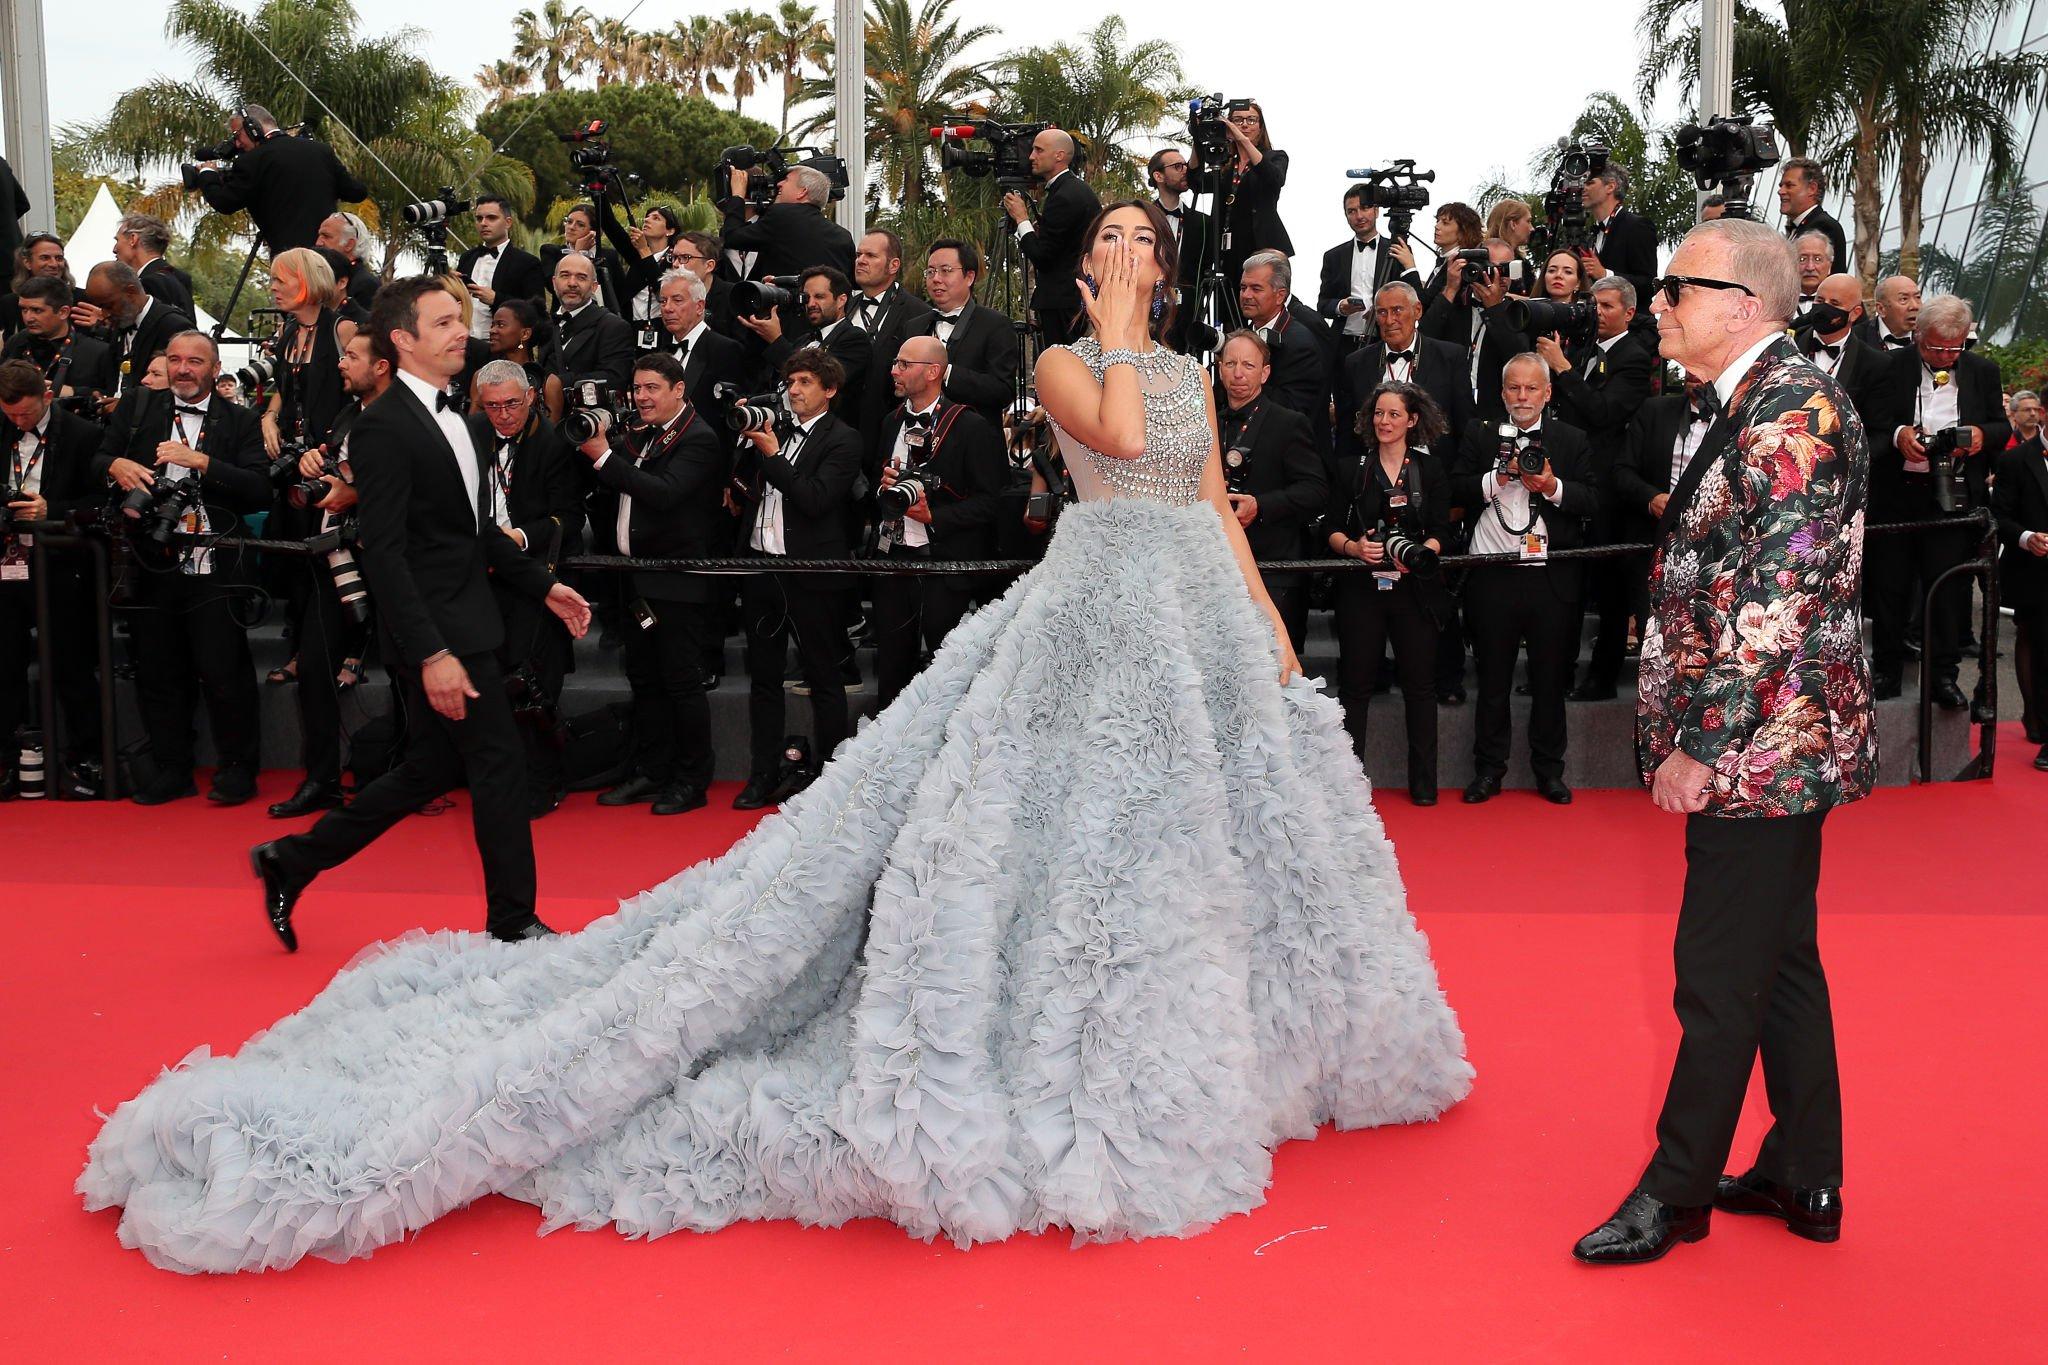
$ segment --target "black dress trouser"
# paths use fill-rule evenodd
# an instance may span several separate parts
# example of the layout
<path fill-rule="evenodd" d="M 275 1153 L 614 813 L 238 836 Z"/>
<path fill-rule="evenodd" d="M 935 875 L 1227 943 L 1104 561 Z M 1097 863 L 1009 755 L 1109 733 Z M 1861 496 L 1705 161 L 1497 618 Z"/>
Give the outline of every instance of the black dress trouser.
<path fill-rule="evenodd" d="M 1537 778 L 1563 778 L 1568 731 L 1565 701 L 1580 617 L 1577 600 L 1566 600 L 1557 593 L 1551 566 L 1481 566 L 1470 571 L 1462 600 L 1472 636 L 1477 678 L 1474 756 L 1475 776 L 1503 776 L 1507 769 L 1512 732 L 1511 707 L 1515 662 L 1526 641 L 1530 692 L 1529 741 L 1532 771 Z"/>
<path fill-rule="evenodd" d="M 629 610 L 624 619 L 624 669 L 632 692 L 636 773 L 662 786 L 709 787 L 715 766 L 703 661 L 707 640 L 716 636 L 715 604 L 665 600 L 645 601 L 655 621 L 644 629 Z"/>
<path fill-rule="evenodd" d="M 232 613 L 231 587 L 216 574 L 186 575 L 173 571 L 153 576 L 130 618 L 136 658 L 136 697 L 154 761 L 166 779 L 188 778 L 194 765 L 193 714 L 203 699 L 220 768 L 255 774 L 259 759 L 259 695 L 247 635 Z"/>
<path fill-rule="evenodd" d="M 341 734 L 340 691 L 337 678 L 342 661 L 350 656 L 350 641 L 358 636 L 347 628 L 325 559 L 301 560 L 288 607 L 297 663 L 296 700 L 301 732 L 301 763 L 307 781 L 338 785 L 341 775 Z"/>
<path fill-rule="evenodd" d="M 774 776 L 780 769 L 786 731 L 784 668 L 792 635 L 804 683 L 809 687 L 813 724 L 813 762 L 822 766 L 849 733 L 849 711 L 839 664 L 845 651 L 845 591 L 817 575 L 763 574 L 750 575 L 744 588 L 742 605 L 749 677 L 750 776 Z"/>
<path fill-rule="evenodd" d="M 287 871 L 307 877 L 341 864 L 427 802 L 466 782 L 470 792 L 474 835 L 484 872 L 489 932 L 517 932 L 534 922 L 536 880 L 523 749 L 497 660 L 490 652 L 460 656 L 477 696 L 468 699 L 464 719 L 453 721 L 432 710 L 415 667 L 402 666 L 396 671 L 409 734 L 402 762 L 363 788 L 349 805 L 327 812 L 310 830 L 278 841 L 279 855 Z"/>
<path fill-rule="evenodd" d="M 966 578 L 931 574 L 878 575 L 871 579 L 872 617 L 879 707 L 885 710 L 920 671 L 925 652 L 935 652 L 969 609 L 971 589 Z M 887 552 L 887 557 L 897 559 L 931 559 L 927 547 L 898 547 Z"/>
<path fill-rule="evenodd" d="M 1675 1008 L 1683 1033 L 1657 1130 L 1658 1149 L 1641 1182 L 1647 1193 L 1669 1204 L 1694 1207 L 1709 1204 L 1730 1153 L 1749 1079 L 1760 1055 L 1773 1124 L 1756 1157 L 1765 1177 L 1795 1188 L 1839 1187 L 1842 1182 L 1841 1100 L 1828 987 L 1817 946 L 1817 891 L 1825 811 L 1799 815 L 1741 819 L 1691 815 L 1686 826 L 1687 871 L 1674 944 Z"/>
<path fill-rule="evenodd" d="M 58 570 L 51 585 L 51 609 L 57 622 L 54 643 L 56 694 L 63 713 L 66 756 L 96 754 L 100 736 L 99 696 L 96 686 L 97 649 L 90 591 L 67 568 Z M 29 721 L 34 700 L 29 674 L 36 659 L 34 582 L 0 582 L 0 773 L 13 770 L 17 761 L 16 729 Z M 39 718 L 45 752 L 49 753 L 49 719 Z"/>
<path fill-rule="evenodd" d="M 1973 522 L 1954 527 L 1869 537 L 1866 553 L 1866 600 L 1872 624 L 1872 668 L 1876 673 L 1897 675 L 1903 672 L 1906 652 L 1905 637 L 1916 604 L 1914 599 L 1942 572 L 1972 557 L 1978 532 Z M 1922 624 L 1922 646 L 1930 655 L 1934 681 L 1956 681 L 1971 602 L 1970 578 L 1958 574 L 1935 593 L 1934 610 Z M 1941 516 L 1933 494 L 1930 476 L 1908 474 L 1903 500 L 1889 515 L 1871 520 L 1915 520 Z"/>
<path fill-rule="evenodd" d="M 564 625 L 545 604 L 499 586 L 495 590 L 504 636 L 498 657 L 507 676 L 523 664 L 532 670 L 551 704 L 558 708 L 572 658 L 573 643 Z M 538 795 L 552 796 L 565 786 L 560 734 L 547 732 L 541 725 L 522 723 L 518 726 L 524 748 L 530 788 Z"/>
<path fill-rule="evenodd" d="M 1360 570 L 1336 574 L 1334 589 L 1335 626 L 1340 649 L 1339 697 L 1355 752 L 1364 760 L 1368 713 L 1387 641 L 1391 641 L 1404 709 L 1408 742 L 1407 781 L 1410 788 L 1435 789 L 1437 779 L 1438 717 L 1435 683 L 1438 659 L 1439 625 L 1421 601 L 1421 584 L 1403 577 L 1390 590 L 1381 590 L 1375 575 Z"/>

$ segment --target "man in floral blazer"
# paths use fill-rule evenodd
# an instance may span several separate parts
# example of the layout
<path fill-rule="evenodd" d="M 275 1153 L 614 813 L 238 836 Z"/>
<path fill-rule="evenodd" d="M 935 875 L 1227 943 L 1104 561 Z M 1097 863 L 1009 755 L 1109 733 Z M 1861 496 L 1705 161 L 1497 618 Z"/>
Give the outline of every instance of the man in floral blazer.
<path fill-rule="evenodd" d="M 1841 1110 L 1828 991 L 1817 947 L 1816 900 L 1823 823 L 1830 809 L 1870 791 L 1876 762 L 1870 680 L 1861 645 L 1860 607 L 1868 454 L 1859 419 L 1839 385 L 1803 359 L 1782 332 L 1797 302 L 1797 273 L 1785 239 L 1758 223 L 1722 220 L 1696 227 L 1674 255 L 1655 302 L 1662 354 L 1703 382 L 1719 413 L 1664 509 L 1650 581 L 1651 616 L 1642 643 L 1638 725 L 1640 767 L 1660 809 L 1687 815 L 1687 872 L 1674 949 L 1682 1040 L 1658 1127 L 1658 1151 L 1627 1201 L 1574 1249 L 1581 1261 L 1603 1264 L 1650 1260 L 1707 1234 L 1712 1210 L 1771 1215 L 1813 1241 L 1835 1241 L 1840 1234 Z M 1723 1176 L 1751 1071 L 1760 1052 L 1775 1123 L 1747 1175 Z"/>

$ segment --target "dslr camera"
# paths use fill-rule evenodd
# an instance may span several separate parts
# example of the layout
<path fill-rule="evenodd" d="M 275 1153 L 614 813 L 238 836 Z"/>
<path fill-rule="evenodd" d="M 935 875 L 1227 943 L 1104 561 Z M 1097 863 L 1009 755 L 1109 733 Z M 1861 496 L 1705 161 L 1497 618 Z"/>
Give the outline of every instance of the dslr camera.
<path fill-rule="evenodd" d="M 1511 423 L 1502 423 L 1496 428 L 1499 441 L 1494 472 L 1518 480 L 1525 476 L 1542 474 L 1547 461 L 1540 437 L 1533 435 L 1526 446 L 1518 444 L 1525 433 Z"/>
<path fill-rule="evenodd" d="M 564 386 L 565 412 L 560 424 L 561 433 L 571 445 L 578 446 L 607 433 L 617 419 L 617 401 L 606 378 L 592 376 L 569 380 Z"/>
<path fill-rule="evenodd" d="M 350 621 L 359 625 L 367 622 L 370 614 L 367 588 L 351 546 L 358 534 L 357 522 L 352 517 L 305 542 L 310 550 L 324 556 L 342 610 Z"/>
<path fill-rule="evenodd" d="M 1381 544 L 1387 559 L 1411 573 L 1422 575 L 1433 575 L 1439 567 L 1439 554 L 1420 540 L 1413 537 L 1399 521 L 1380 518 L 1365 539 Z"/>
<path fill-rule="evenodd" d="M 1029 152 L 1038 134 L 1053 126 L 1049 123 L 1005 124 L 988 118 L 931 128 L 930 135 L 939 142 L 941 172 L 957 171 L 970 178 L 994 177 L 1001 191 L 1025 191 L 1036 182 L 1029 163 Z M 986 149 L 968 147 L 970 140 L 988 143 Z"/>
<path fill-rule="evenodd" d="M 734 285 L 731 294 L 732 305 L 736 314 L 763 320 L 795 300 L 802 278 L 798 276 L 768 276 L 758 280 L 746 280 Z"/>
<path fill-rule="evenodd" d="M 1965 446 L 1961 427 L 1948 427 L 1929 433 L 1919 432 L 1924 453 L 1932 474 L 1936 504 L 1942 514 L 1950 516 L 1967 514 L 1971 510 L 1969 489 L 1961 459 Z"/>
<path fill-rule="evenodd" d="M 940 481 L 923 468 L 928 453 L 932 433 L 929 427 L 912 421 L 904 426 L 903 439 L 907 453 L 901 465 L 895 462 L 893 456 L 889 467 L 895 471 L 895 482 L 879 489 L 876 495 L 878 509 L 883 519 L 902 519 L 909 508 L 940 488 Z"/>
<path fill-rule="evenodd" d="M 1468 291 L 1475 285 L 1493 283 L 1497 275 L 1504 277 L 1511 286 L 1527 285 L 1525 263 L 1518 258 L 1505 262 L 1494 262 L 1488 247 L 1460 249 L 1447 253 L 1444 258 L 1447 262 L 1453 258 L 1465 263 L 1463 290 Z"/>
<path fill-rule="evenodd" d="M 1542 224 L 1532 242 L 1540 257 L 1558 250 L 1591 251 L 1595 227 L 1583 204 L 1586 182 L 1608 168 L 1610 149 L 1596 141 L 1560 139 L 1558 145 L 1558 167 L 1543 198 Z"/>
<path fill-rule="evenodd" d="M 1510 325 L 1530 336 L 1558 333 L 1564 345 L 1588 344 L 1597 337 L 1597 312 L 1595 304 L 1589 301 L 1562 303 L 1546 299 L 1516 299 L 1508 301 L 1507 316 Z"/>
<path fill-rule="evenodd" d="M 746 171 L 747 177 L 742 197 L 749 204 L 759 209 L 774 202 L 779 183 L 794 165 L 806 165 L 826 175 L 832 186 L 830 198 L 835 202 L 842 200 L 850 182 L 844 160 L 814 148 L 798 146 L 778 146 L 762 149 L 741 145 L 724 148 L 713 175 L 714 198 L 724 198 L 729 192 L 730 174 L 736 170 Z M 804 154 L 804 161 L 792 161 L 792 156 Z"/>
<path fill-rule="evenodd" d="M 1706 125 L 1686 124 L 1677 131 L 1674 150 L 1679 167 L 1691 175 L 1700 189 L 1718 189 L 1725 199 L 1723 217 L 1753 219 L 1755 214 L 1748 200 L 1756 173 L 1779 162 L 1780 157 L 1773 128 L 1768 124 L 1757 124 L 1749 115 L 1713 117 Z"/>
<path fill-rule="evenodd" d="M 776 428 L 785 415 L 784 395 L 779 389 L 755 395 L 746 395 L 737 385 L 722 383 L 715 387 L 714 396 L 720 401 L 730 403 L 727 419 L 729 427 L 735 434 Z"/>
<path fill-rule="evenodd" d="M 195 476 L 176 481 L 160 477 L 152 484 L 139 486 L 122 496 L 117 503 L 118 516 L 128 528 L 131 545 L 138 540 L 161 555 L 169 551 L 172 540 L 186 515 L 201 504 L 201 480 Z"/>
<path fill-rule="evenodd" d="M 11 504 L 17 501 L 27 501 L 30 495 L 17 486 L 11 484 L 0 488 L 0 538 L 13 534 L 16 513 Z"/>

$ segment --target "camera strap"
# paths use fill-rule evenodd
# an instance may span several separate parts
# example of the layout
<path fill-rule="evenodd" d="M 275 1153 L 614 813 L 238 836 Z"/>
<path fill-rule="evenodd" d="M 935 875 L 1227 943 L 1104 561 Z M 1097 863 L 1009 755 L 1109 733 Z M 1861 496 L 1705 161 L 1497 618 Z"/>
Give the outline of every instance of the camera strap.
<path fill-rule="evenodd" d="M 49 418 L 46 413 L 43 427 L 36 432 L 36 444 L 24 463 L 19 448 L 19 433 L 10 448 L 12 477 L 9 487 L 17 490 L 22 489 L 27 479 L 34 475 L 47 450 Z"/>

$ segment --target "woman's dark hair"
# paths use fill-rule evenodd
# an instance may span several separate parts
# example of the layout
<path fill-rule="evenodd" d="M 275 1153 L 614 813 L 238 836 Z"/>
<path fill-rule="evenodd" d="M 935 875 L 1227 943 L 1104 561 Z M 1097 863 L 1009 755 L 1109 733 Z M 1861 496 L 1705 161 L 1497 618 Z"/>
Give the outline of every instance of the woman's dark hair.
<path fill-rule="evenodd" d="M 675 238 L 681 226 L 676 213 L 664 204 L 652 204 L 643 213 L 643 226 L 646 218 L 659 215 L 667 226 L 667 230 L 671 239 Z"/>
<path fill-rule="evenodd" d="M 1154 259 L 1159 268 L 1163 292 L 1163 311 L 1149 322 L 1150 332 L 1155 340 L 1171 334 L 1177 311 L 1179 274 L 1177 241 L 1162 209 L 1153 200 L 1131 198 L 1104 204 L 1086 230 L 1082 242 L 1083 259 L 1091 250 L 1108 217 L 1119 210 L 1134 209 L 1143 212 L 1154 232 Z"/>
<path fill-rule="evenodd" d="M 1484 242 L 1484 224 L 1477 212 L 1471 206 L 1460 201 L 1450 201 L 1439 207 L 1436 216 L 1438 220 L 1449 219 L 1456 225 L 1460 247 L 1466 249 L 1476 248 Z"/>
<path fill-rule="evenodd" d="M 1249 109 L 1257 114 L 1259 119 L 1259 132 L 1257 137 L 1253 139 L 1255 145 L 1262 154 L 1272 153 L 1273 148 L 1266 116 L 1260 103 L 1254 99 L 1246 102 Z"/>
<path fill-rule="evenodd" d="M 538 354 L 552 339 L 552 325 L 534 304 L 525 298 L 515 297 L 501 300 L 492 311 L 507 311 L 511 313 L 517 326 L 529 332 L 528 347 Z"/>
<path fill-rule="evenodd" d="M 1377 438 L 1371 421 L 1380 396 L 1392 394 L 1400 400 L 1408 415 L 1415 418 L 1416 422 L 1409 435 L 1410 445 L 1431 446 L 1447 433 L 1448 423 L 1441 408 L 1427 392 L 1412 384 L 1393 380 L 1384 380 L 1374 389 L 1356 419 L 1356 434 L 1377 448 Z"/>
<path fill-rule="evenodd" d="M 1544 273 L 1547 277 L 1549 263 L 1560 256 L 1570 258 L 1575 268 L 1577 282 L 1572 296 L 1575 300 L 1586 298 L 1589 285 L 1581 259 L 1574 250 L 1567 248 L 1558 248 L 1550 252 L 1545 258 L 1543 265 Z"/>

